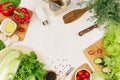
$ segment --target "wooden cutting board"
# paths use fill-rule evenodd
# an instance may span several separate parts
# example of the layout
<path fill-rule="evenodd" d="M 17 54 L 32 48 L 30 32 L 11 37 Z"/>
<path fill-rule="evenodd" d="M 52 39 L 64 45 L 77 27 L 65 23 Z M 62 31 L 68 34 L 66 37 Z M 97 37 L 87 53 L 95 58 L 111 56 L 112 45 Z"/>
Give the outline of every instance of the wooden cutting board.
<path fill-rule="evenodd" d="M 100 40 L 99 40 L 84 50 L 84 53 L 92 65 L 96 71 L 101 71 L 103 67 L 104 66 L 99 65 L 94 63 L 94 60 L 97 58 L 102 58 L 104 56 L 102 55 L 107 55 L 107 53 L 102 47 L 103 42 L 101 38 Z M 94 53 L 95 54 L 91 55 L 87 53 L 91 50 L 95 51 L 94 52 Z M 100 48 L 102 49 L 102 53 L 97 53 L 97 49 Z"/>
<path fill-rule="evenodd" d="M 71 78 L 71 80 L 75 80 L 75 75 L 78 70 L 83 68 L 89 70 L 92 74 L 92 70 L 87 63 L 86 63 L 82 65 L 77 68 L 73 74 Z"/>
<path fill-rule="evenodd" d="M 20 39 L 19 38 L 20 41 L 24 40 L 27 30 L 29 26 L 29 24 L 30 22 L 22 24 L 21 24 L 15 20 L 14 20 L 13 16 L 7 17 L 3 15 L 0 13 L 0 24 L 5 18 L 9 18 L 16 22 L 17 26 L 17 28 L 15 32 L 14 31 L 13 36 L 14 34 L 18 35 Z M 18 28 L 21 27 L 25 29 L 25 31 L 23 32 L 18 31 Z M 29 10 L 30 15 L 32 18 L 32 11 Z M 1 30 L 0 33 L 2 33 Z"/>

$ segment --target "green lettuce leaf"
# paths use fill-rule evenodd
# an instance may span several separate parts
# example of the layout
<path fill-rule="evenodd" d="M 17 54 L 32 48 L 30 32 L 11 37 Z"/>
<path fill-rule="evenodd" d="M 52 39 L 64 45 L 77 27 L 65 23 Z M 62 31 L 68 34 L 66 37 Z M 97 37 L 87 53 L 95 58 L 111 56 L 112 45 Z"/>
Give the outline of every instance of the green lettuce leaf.
<path fill-rule="evenodd" d="M 21 0 L 0 0 L 0 4 L 5 2 L 9 2 L 12 3 L 16 8 L 21 2 Z"/>

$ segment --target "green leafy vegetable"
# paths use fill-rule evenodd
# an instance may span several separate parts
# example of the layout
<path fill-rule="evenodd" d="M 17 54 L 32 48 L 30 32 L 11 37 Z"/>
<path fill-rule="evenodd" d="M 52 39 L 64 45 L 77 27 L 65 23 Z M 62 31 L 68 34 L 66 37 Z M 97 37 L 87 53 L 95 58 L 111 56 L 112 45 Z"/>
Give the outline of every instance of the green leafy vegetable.
<path fill-rule="evenodd" d="M 111 24 L 107 26 L 107 29 L 103 38 L 103 47 L 107 50 L 110 55 L 115 55 L 113 56 L 120 54 L 120 24 L 115 22 L 112 22 Z"/>
<path fill-rule="evenodd" d="M 112 21 L 116 21 L 116 22 L 120 23 L 120 1 L 118 0 L 89 0 L 86 2 L 82 2 L 82 4 L 80 0 L 78 4 L 79 5 L 86 4 L 86 5 L 90 10 L 91 11 L 95 14 L 94 15 L 92 18 L 93 19 L 94 18 L 98 20 L 96 22 L 99 24 L 103 24 L 104 22 L 111 23 Z"/>
<path fill-rule="evenodd" d="M 17 50 L 11 50 L 9 51 L 5 54 L 1 60 L 0 65 L 0 79 L 5 80 L 45 80 L 44 78 L 46 74 L 47 71 L 44 69 L 44 64 L 40 63 L 37 59 L 37 57 L 35 53 L 36 52 L 31 51 L 30 54 L 31 55 L 25 54 L 24 55 L 21 51 Z"/>
<path fill-rule="evenodd" d="M 32 75 L 32 79 L 34 76 L 35 80 L 44 80 L 44 77 L 46 73 L 46 71 L 44 68 L 43 70 L 44 64 L 40 63 L 37 59 L 36 55 L 33 51 L 29 53 L 31 54 L 30 55 L 24 54 L 22 54 L 21 58 L 20 56 L 21 62 L 19 66 L 19 68 L 13 80 L 29 80 L 29 79 Z"/>
<path fill-rule="evenodd" d="M 92 73 L 92 80 L 109 80 L 107 76 L 107 75 L 102 72 L 96 72 L 98 71 Z"/>
<path fill-rule="evenodd" d="M 20 52 L 16 50 L 11 50 L 9 51 L 8 51 L 1 61 L 0 64 L 0 79 L 7 80 L 13 79 L 14 75 L 13 77 L 14 72 L 15 74 L 18 68 L 18 66 L 20 62 L 20 61 L 16 59 L 20 56 L 21 52 Z M 4 74 L 3 75 L 3 73 L 4 73 Z M 2 75 L 4 76 L 1 76 Z"/>
<path fill-rule="evenodd" d="M 11 3 L 16 7 L 20 4 L 21 0 L 0 0 L 0 3 L 9 2 Z"/>
<path fill-rule="evenodd" d="M 103 67 L 104 65 L 103 72 L 107 73 L 106 74 L 107 77 L 108 75 L 108 80 L 120 80 L 120 23 L 114 22 L 110 22 L 112 23 L 108 25 L 105 33 L 103 39 L 103 48 L 108 52 L 109 56 L 105 56 L 105 54 L 102 60 L 104 61 L 104 63 Z"/>
<path fill-rule="evenodd" d="M 0 50 L 4 49 L 5 47 L 5 45 L 3 41 L 1 39 L 0 42 Z"/>

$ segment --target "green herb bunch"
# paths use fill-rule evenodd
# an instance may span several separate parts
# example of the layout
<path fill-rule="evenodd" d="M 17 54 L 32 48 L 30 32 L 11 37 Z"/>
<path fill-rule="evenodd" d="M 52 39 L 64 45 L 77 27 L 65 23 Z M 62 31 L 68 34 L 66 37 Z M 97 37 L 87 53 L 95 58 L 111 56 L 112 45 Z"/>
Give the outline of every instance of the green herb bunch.
<path fill-rule="evenodd" d="M 104 22 L 111 23 L 113 21 L 120 23 L 120 1 L 118 0 L 96 0 L 82 1 L 80 0 L 79 3 L 76 4 L 81 5 L 86 4 L 86 7 L 88 7 L 90 11 L 94 13 L 94 16 L 93 14 L 92 19 L 97 19 L 97 21 L 96 22 L 100 24 L 103 24 Z"/>
<path fill-rule="evenodd" d="M 44 64 L 40 63 L 37 59 L 37 57 L 35 53 L 36 52 L 31 51 L 30 54 L 31 55 L 23 54 L 22 54 L 20 58 L 21 62 L 18 69 L 16 74 L 14 76 L 13 80 L 46 80 L 44 78 L 46 74 L 47 71 L 43 68 L 44 66 Z"/>

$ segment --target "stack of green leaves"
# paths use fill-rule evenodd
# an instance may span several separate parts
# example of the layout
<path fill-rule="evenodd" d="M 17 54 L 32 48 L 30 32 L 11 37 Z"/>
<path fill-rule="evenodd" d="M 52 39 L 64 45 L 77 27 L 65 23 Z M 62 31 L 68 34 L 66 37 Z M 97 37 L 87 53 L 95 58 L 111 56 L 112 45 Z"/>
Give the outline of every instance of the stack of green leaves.
<path fill-rule="evenodd" d="M 109 80 L 120 80 L 120 24 L 116 22 L 112 22 L 112 23 L 108 25 L 104 36 L 103 39 L 103 47 L 106 51 L 107 49 L 107 51 L 110 56 L 104 56 L 103 58 L 104 63 L 105 61 L 104 67 L 106 67 L 106 68 L 108 72 L 107 71 L 106 75 L 108 79 Z"/>
<path fill-rule="evenodd" d="M 120 24 L 115 22 L 112 22 L 112 23 L 108 25 L 104 36 L 103 39 L 103 47 L 107 50 L 110 55 L 114 55 L 115 56 L 120 55 Z"/>

